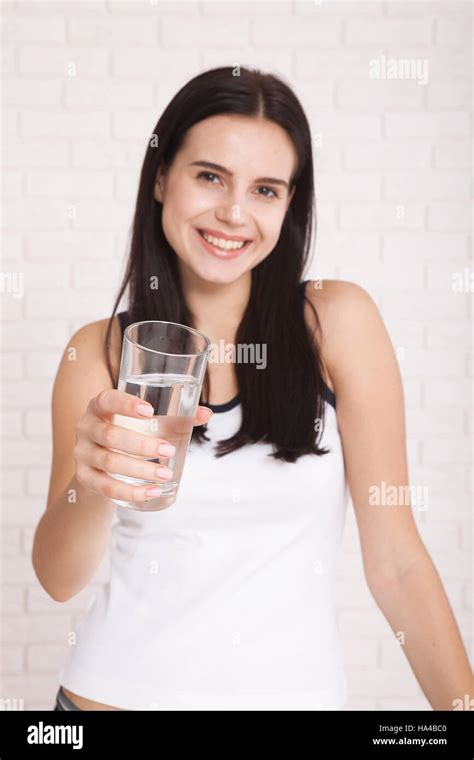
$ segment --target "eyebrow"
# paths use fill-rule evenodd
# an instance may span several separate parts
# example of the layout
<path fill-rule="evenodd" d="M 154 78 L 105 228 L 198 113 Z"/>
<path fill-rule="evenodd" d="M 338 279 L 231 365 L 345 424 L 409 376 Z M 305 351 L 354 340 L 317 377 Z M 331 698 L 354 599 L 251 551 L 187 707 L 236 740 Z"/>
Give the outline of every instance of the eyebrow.
<path fill-rule="evenodd" d="M 231 177 L 234 176 L 232 172 L 226 168 L 218 164 L 206 161 L 196 161 L 187 165 L 190 166 L 201 166 L 205 168 L 213 169 L 227 175 Z M 255 182 L 261 182 L 283 186 L 287 189 L 289 189 L 288 182 L 281 179 L 269 177 L 260 177 L 255 180 Z"/>

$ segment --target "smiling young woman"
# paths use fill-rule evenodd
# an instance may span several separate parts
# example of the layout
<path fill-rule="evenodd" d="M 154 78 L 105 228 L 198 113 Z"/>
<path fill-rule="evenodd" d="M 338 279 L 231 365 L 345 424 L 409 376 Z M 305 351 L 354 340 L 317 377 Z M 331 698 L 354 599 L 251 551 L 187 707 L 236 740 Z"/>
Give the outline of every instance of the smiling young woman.
<path fill-rule="evenodd" d="M 314 229 L 313 169 L 310 130 L 304 111 L 290 87 L 275 76 L 241 68 L 239 77 L 228 66 L 203 73 L 186 84 L 170 102 L 152 132 L 160 139 L 148 145 L 140 177 L 128 265 L 110 320 L 84 327 L 71 341 L 90 340 L 84 375 L 95 388 L 116 387 L 121 338 L 127 324 L 144 320 L 166 320 L 196 327 L 216 343 L 222 339 L 234 345 L 266 345 L 266 368 L 247 361 L 208 365 L 200 402 L 215 412 L 207 424 L 194 427 L 177 502 L 164 511 L 147 513 L 116 507 L 117 524 L 110 526 L 112 511 L 101 505 L 102 525 L 98 531 L 86 488 L 80 493 L 83 517 L 67 524 L 66 511 L 56 504 L 56 517 L 62 513 L 61 548 L 53 551 L 52 524 L 43 526 L 36 553 L 43 556 L 43 576 L 51 578 L 58 565 L 66 578 L 55 598 L 70 599 L 86 583 L 103 552 L 111 529 L 114 537 L 110 580 L 97 596 L 61 673 L 58 709 L 170 709 L 342 709 L 348 693 L 334 606 L 335 567 L 350 491 L 356 512 L 365 572 L 370 590 L 395 631 L 405 630 L 407 658 L 433 707 L 443 709 L 470 687 L 470 666 L 442 586 L 415 526 L 411 510 L 372 510 L 368 500 L 370 486 L 383 481 L 401 485 L 408 481 L 402 387 L 394 351 L 376 306 L 367 293 L 353 283 L 303 281 Z M 70 375 L 56 379 L 56 398 L 67 385 L 67 398 L 79 396 L 84 406 L 93 391 Z M 129 309 L 114 314 L 127 287 Z M 427 634 L 425 620 L 437 621 Z"/>

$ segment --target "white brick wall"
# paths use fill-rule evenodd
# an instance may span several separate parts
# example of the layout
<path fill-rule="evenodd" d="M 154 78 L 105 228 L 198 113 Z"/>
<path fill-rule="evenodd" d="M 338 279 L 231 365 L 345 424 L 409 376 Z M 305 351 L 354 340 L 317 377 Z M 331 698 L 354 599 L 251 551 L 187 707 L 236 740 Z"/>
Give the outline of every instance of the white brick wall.
<path fill-rule="evenodd" d="M 161 110 L 183 82 L 206 68 L 235 63 L 254 65 L 283 75 L 295 88 L 307 111 L 314 137 L 319 219 L 315 261 L 309 275 L 353 280 L 367 288 L 380 307 L 400 359 L 405 390 L 411 482 L 429 485 L 429 510 L 415 512 L 416 521 L 442 577 L 471 657 L 472 581 L 470 527 L 470 404 L 469 319 L 472 294 L 452 291 L 452 273 L 473 270 L 469 257 L 470 97 L 471 4 L 460 2 L 229 2 L 225 0 L 193 2 L 87 0 L 4 0 L 0 8 L 3 18 L 2 157 L 3 271 L 24 272 L 24 297 L 3 293 L 2 422 L 3 441 L 2 498 L 2 697 L 24 698 L 25 709 L 53 707 L 58 670 L 67 652 L 67 638 L 108 574 L 108 555 L 89 587 L 67 604 L 56 604 L 40 587 L 31 566 L 31 547 L 35 526 L 44 509 L 51 457 L 50 406 L 53 377 L 68 337 L 82 324 L 108 316 L 118 285 L 144 147 Z M 338 617 L 345 649 L 350 695 L 347 709 L 430 709 L 396 640 L 364 583 L 355 519 L 350 508 L 337 580 Z M 429 61 L 428 81 L 372 79 L 368 76 L 369 61 L 381 56 Z"/>

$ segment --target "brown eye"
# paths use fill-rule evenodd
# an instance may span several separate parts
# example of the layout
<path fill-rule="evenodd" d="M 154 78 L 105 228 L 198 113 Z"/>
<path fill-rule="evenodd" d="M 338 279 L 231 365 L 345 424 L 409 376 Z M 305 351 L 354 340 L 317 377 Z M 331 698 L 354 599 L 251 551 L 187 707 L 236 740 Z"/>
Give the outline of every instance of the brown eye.
<path fill-rule="evenodd" d="M 257 189 L 266 191 L 268 192 L 263 193 L 263 197 L 272 198 L 274 197 L 277 198 L 279 197 L 277 193 L 272 189 L 266 186 L 262 186 Z M 266 193 L 271 193 L 269 194 Z"/>
<path fill-rule="evenodd" d="M 203 171 L 198 173 L 197 178 L 200 179 L 204 179 L 204 181 L 210 184 L 214 184 L 213 179 L 219 179 L 217 175 L 211 172 L 207 172 Z"/>

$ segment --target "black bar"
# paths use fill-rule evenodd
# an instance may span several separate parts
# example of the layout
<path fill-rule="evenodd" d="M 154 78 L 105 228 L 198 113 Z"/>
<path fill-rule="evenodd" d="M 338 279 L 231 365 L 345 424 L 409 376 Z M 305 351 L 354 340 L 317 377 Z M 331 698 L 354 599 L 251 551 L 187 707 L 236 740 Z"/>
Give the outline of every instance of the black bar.
<path fill-rule="evenodd" d="M 265 760 L 275 750 L 280 754 L 287 752 L 291 758 L 301 753 L 317 760 L 335 757 L 388 758 L 448 758 L 452 760 L 474 760 L 473 710 L 446 711 L 230 711 L 168 710 L 142 711 L 52 711 L 5 711 L 0 713 L 0 760 L 17 760 L 24 757 L 93 757 L 99 753 L 108 758 L 113 752 L 133 758 L 159 757 L 165 753 L 181 754 L 186 744 L 192 754 L 216 752 L 220 758 L 241 751 L 245 759 L 258 751 Z"/>

